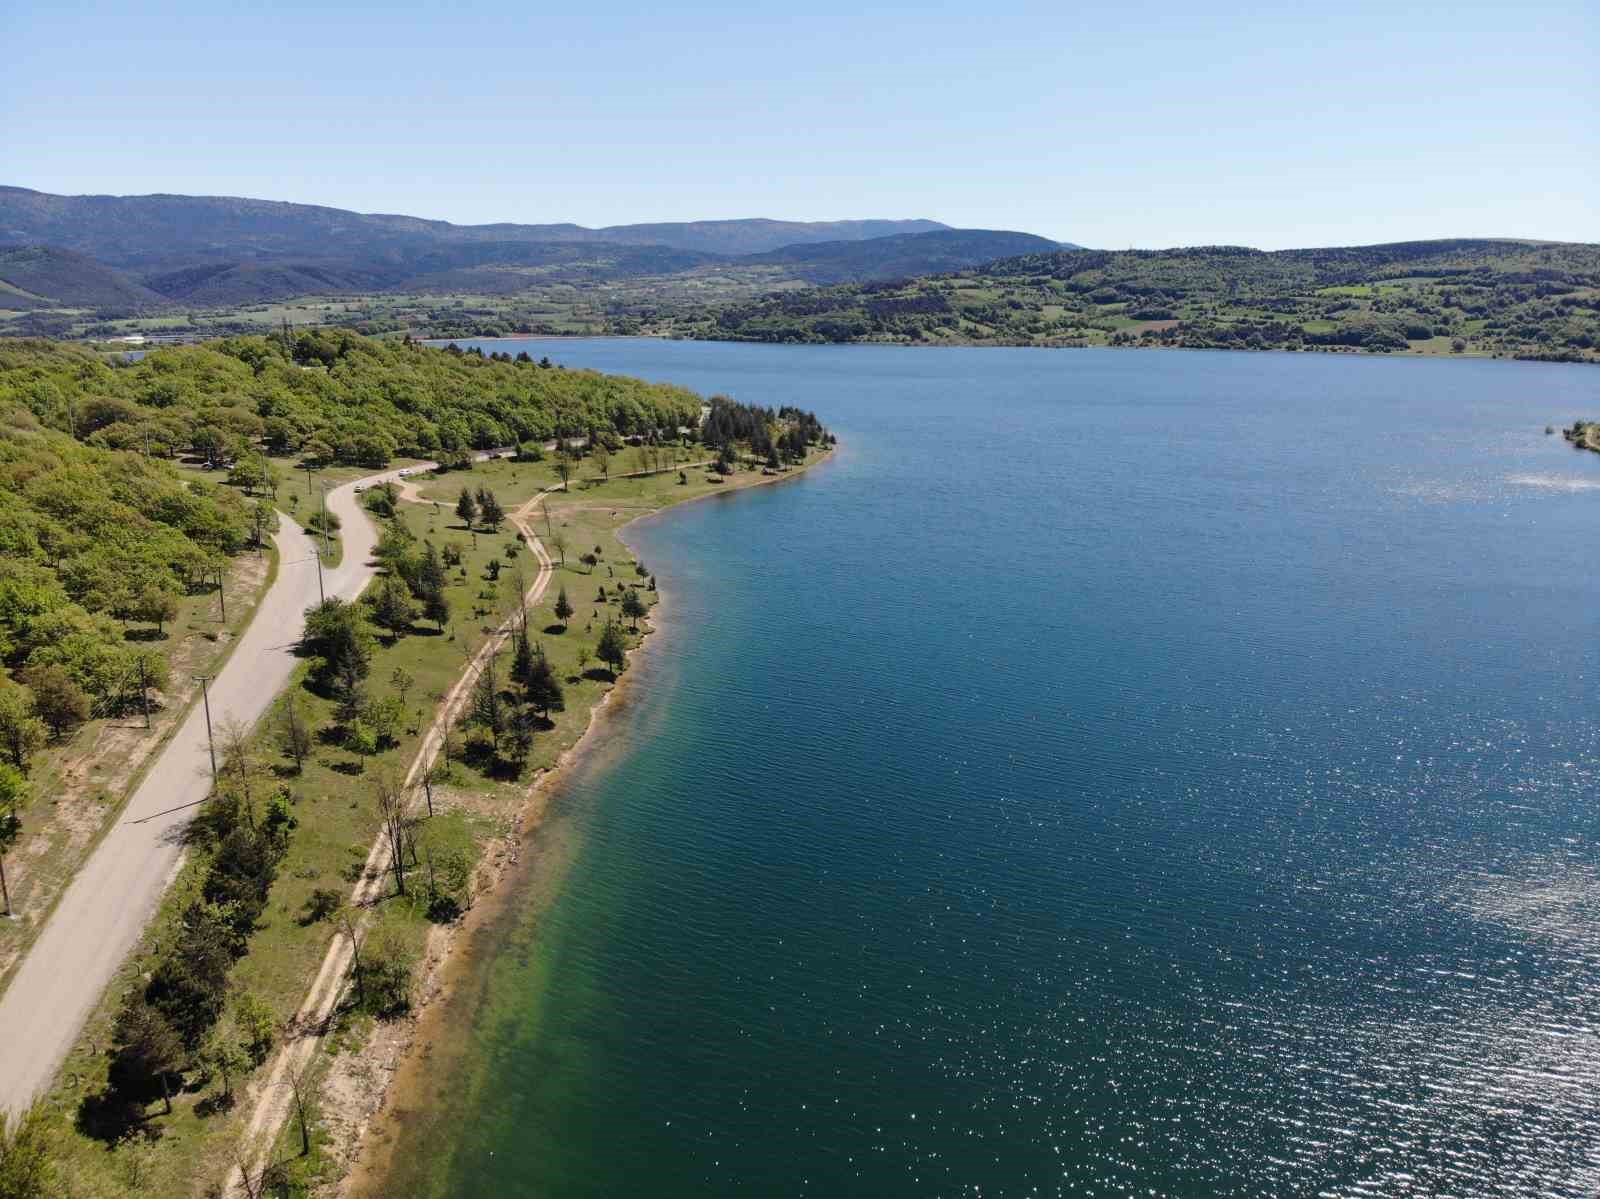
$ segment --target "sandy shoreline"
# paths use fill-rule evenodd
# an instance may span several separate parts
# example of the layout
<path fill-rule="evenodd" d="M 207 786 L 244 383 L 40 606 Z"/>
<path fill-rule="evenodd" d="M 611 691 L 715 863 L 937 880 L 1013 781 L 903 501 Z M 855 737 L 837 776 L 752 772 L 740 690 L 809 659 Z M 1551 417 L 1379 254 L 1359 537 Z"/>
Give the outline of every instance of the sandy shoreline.
<path fill-rule="evenodd" d="M 526 920 L 528 910 L 509 906 L 540 881 L 548 882 L 544 902 L 554 897 L 564 863 L 548 863 L 533 842 L 543 829 L 561 785 L 598 753 L 618 748 L 609 737 L 610 729 L 636 699 L 636 669 L 628 669 L 591 709 L 583 734 L 551 767 L 536 774 L 507 836 L 492 842 L 476 867 L 472 905 L 457 923 L 435 927 L 429 937 L 412 1010 L 404 1019 L 377 1026 L 361 1050 L 334 1056 L 323 1089 L 323 1107 L 330 1140 L 326 1151 L 345 1167 L 340 1177 L 318 1188 L 318 1194 L 346 1199 L 380 1196 L 408 1117 L 430 1105 L 430 1064 L 434 1050 L 469 1022 L 450 1019 L 458 1006 L 471 1003 L 484 985 L 479 970 L 501 947 L 494 930 L 509 913 Z M 724 491 L 714 491 L 644 513 L 618 526 L 614 535 L 638 558 L 625 533 L 636 524 L 657 519 L 697 503 L 795 479 L 834 458 L 832 449 L 814 462 L 778 475 L 758 477 Z M 668 593 L 658 592 L 640 644 L 629 651 L 630 667 L 666 649 L 654 635 L 666 626 L 671 612 Z"/>

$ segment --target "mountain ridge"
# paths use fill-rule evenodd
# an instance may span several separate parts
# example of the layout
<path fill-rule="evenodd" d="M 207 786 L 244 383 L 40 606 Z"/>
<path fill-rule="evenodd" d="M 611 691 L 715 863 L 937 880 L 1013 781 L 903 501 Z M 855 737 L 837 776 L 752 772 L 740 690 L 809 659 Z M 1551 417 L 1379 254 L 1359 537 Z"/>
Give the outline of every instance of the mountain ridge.
<path fill-rule="evenodd" d="M 265 303 L 311 295 L 412 294 L 512 295 L 547 285 L 590 286 L 729 268 L 748 280 L 821 283 L 874 280 L 977 265 L 1007 255 L 1053 249 L 1058 243 L 1018 232 L 952 229 L 926 219 L 798 222 L 759 218 L 603 226 L 492 224 L 470 226 L 400 214 L 364 214 L 326 206 L 239 197 L 205 197 L 176 194 L 64 196 L 0 184 L 0 248 L 49 247 L 57 256 L 14 257 L 27 281 L 0 275 L 11 286 L 0 306 L 12 309 L 90 308 L 105 316 L 177 306 L 203 309 Z"/>
<path fill-rule="evenodd" d="M 173 193 L 67 196 L 0 184 L 0 239 L 10 243 L 48 244 L 83 253 L 117 267 L 156 266 L 161 255 L 258 254 L 302 255 L 325 251 L 328 235 L 363 238 L 361 252 L 423 243 L 503 242 L 652 244 L 705 253 L 750 254 L 808 242 L 869 240 L 873 237 L 948 229 L 936 221 L 879 219 L 803 222 L 753 218 L 585 227 L 574 223 L 465 225 L 402 214 L 366 214 L 329 206 L 231 196 L 189 196 Z"/>

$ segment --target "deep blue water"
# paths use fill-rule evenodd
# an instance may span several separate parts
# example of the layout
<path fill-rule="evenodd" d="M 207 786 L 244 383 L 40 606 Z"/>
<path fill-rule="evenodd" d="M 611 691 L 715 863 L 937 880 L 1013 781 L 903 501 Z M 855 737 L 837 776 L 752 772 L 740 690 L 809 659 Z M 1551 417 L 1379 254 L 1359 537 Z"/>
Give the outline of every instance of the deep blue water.
<path fill-rule="evenodd" d="M 1577 453 L 1542 428 L 1600 414 L 1600 371 L 1502 362 L 1204 353 L 767 347 L 642 341 L 533 342 L 494 347 L 816 411 L 844 440 L 836 461 L 797 481 L 671 512 L 630 535 L 667 594 L 669 623 L 639 666 L 644 698 L 617 723 L 613 751 L 577 773 L 538 839 L 535 879 L 473 1001 L 470 1053 L 440 1062 L 439 1101 L 400 1172 L 419 1193 L 456 1196 L 1593 1195 L 1600 1184 L 1600 727 L 1596 721 L 1600 456 Z"/>

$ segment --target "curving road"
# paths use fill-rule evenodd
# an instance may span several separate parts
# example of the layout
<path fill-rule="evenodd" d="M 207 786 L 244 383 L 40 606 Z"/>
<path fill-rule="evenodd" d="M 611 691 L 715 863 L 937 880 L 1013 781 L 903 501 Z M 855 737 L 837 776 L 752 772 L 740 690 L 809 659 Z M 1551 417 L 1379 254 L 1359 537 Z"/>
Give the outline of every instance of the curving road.
<path fill-rule="evenodd" d="M 197 703 L 153 764 L 114 827 L 109 830 L 64 893 L 0 1000 L 0 1111 L 19 1113 L 49 1085 L 99 998 L 137 942 L 182 862 L 181 830 L 211 789 L 205 711 Z M 279 573 L 220 674 L 208 685 L 213 726 L 230 719 L 253 725 L 287 682 L 297 661 L 291 651 L 302 630 L 304 610 L 319 600 L 315 545 L 310 535 L 285 517 L 274 537 L 280 557 Z M 353 488 L 399 476 L 393 469 L 328 491 L 327 506 L 342 522 L 343 555 L 339 567 L 322 569 L 326 595 L 354 599 L 375 573 L 370 561 L 378 532 L 357 501 Z"/>

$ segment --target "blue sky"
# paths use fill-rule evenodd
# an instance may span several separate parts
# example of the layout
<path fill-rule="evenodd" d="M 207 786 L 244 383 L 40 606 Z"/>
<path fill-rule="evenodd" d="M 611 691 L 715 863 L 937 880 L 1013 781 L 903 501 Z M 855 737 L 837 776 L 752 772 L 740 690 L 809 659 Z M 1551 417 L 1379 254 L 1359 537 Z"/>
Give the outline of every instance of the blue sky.
<path fill-rule="evenodd" d="M 928 217 L 955 225 L 1021 229 L 1101 247 L 1229 243 L 1275 248 L 1483 234 L 1600 242 L 1600 21 L 1592 2 L 1510 4 L 1166 5 L 1031 3 L 817 3 L 535 4 L 477 0 L 449 5 L 178 2 L 125 5 L 9 0 L 5 83 L 0 88 L 0 181 L 66 194 L 167 192 L 244 195 L 457 220 L 606 223 L 756 216 L 796 219 Z"/>

